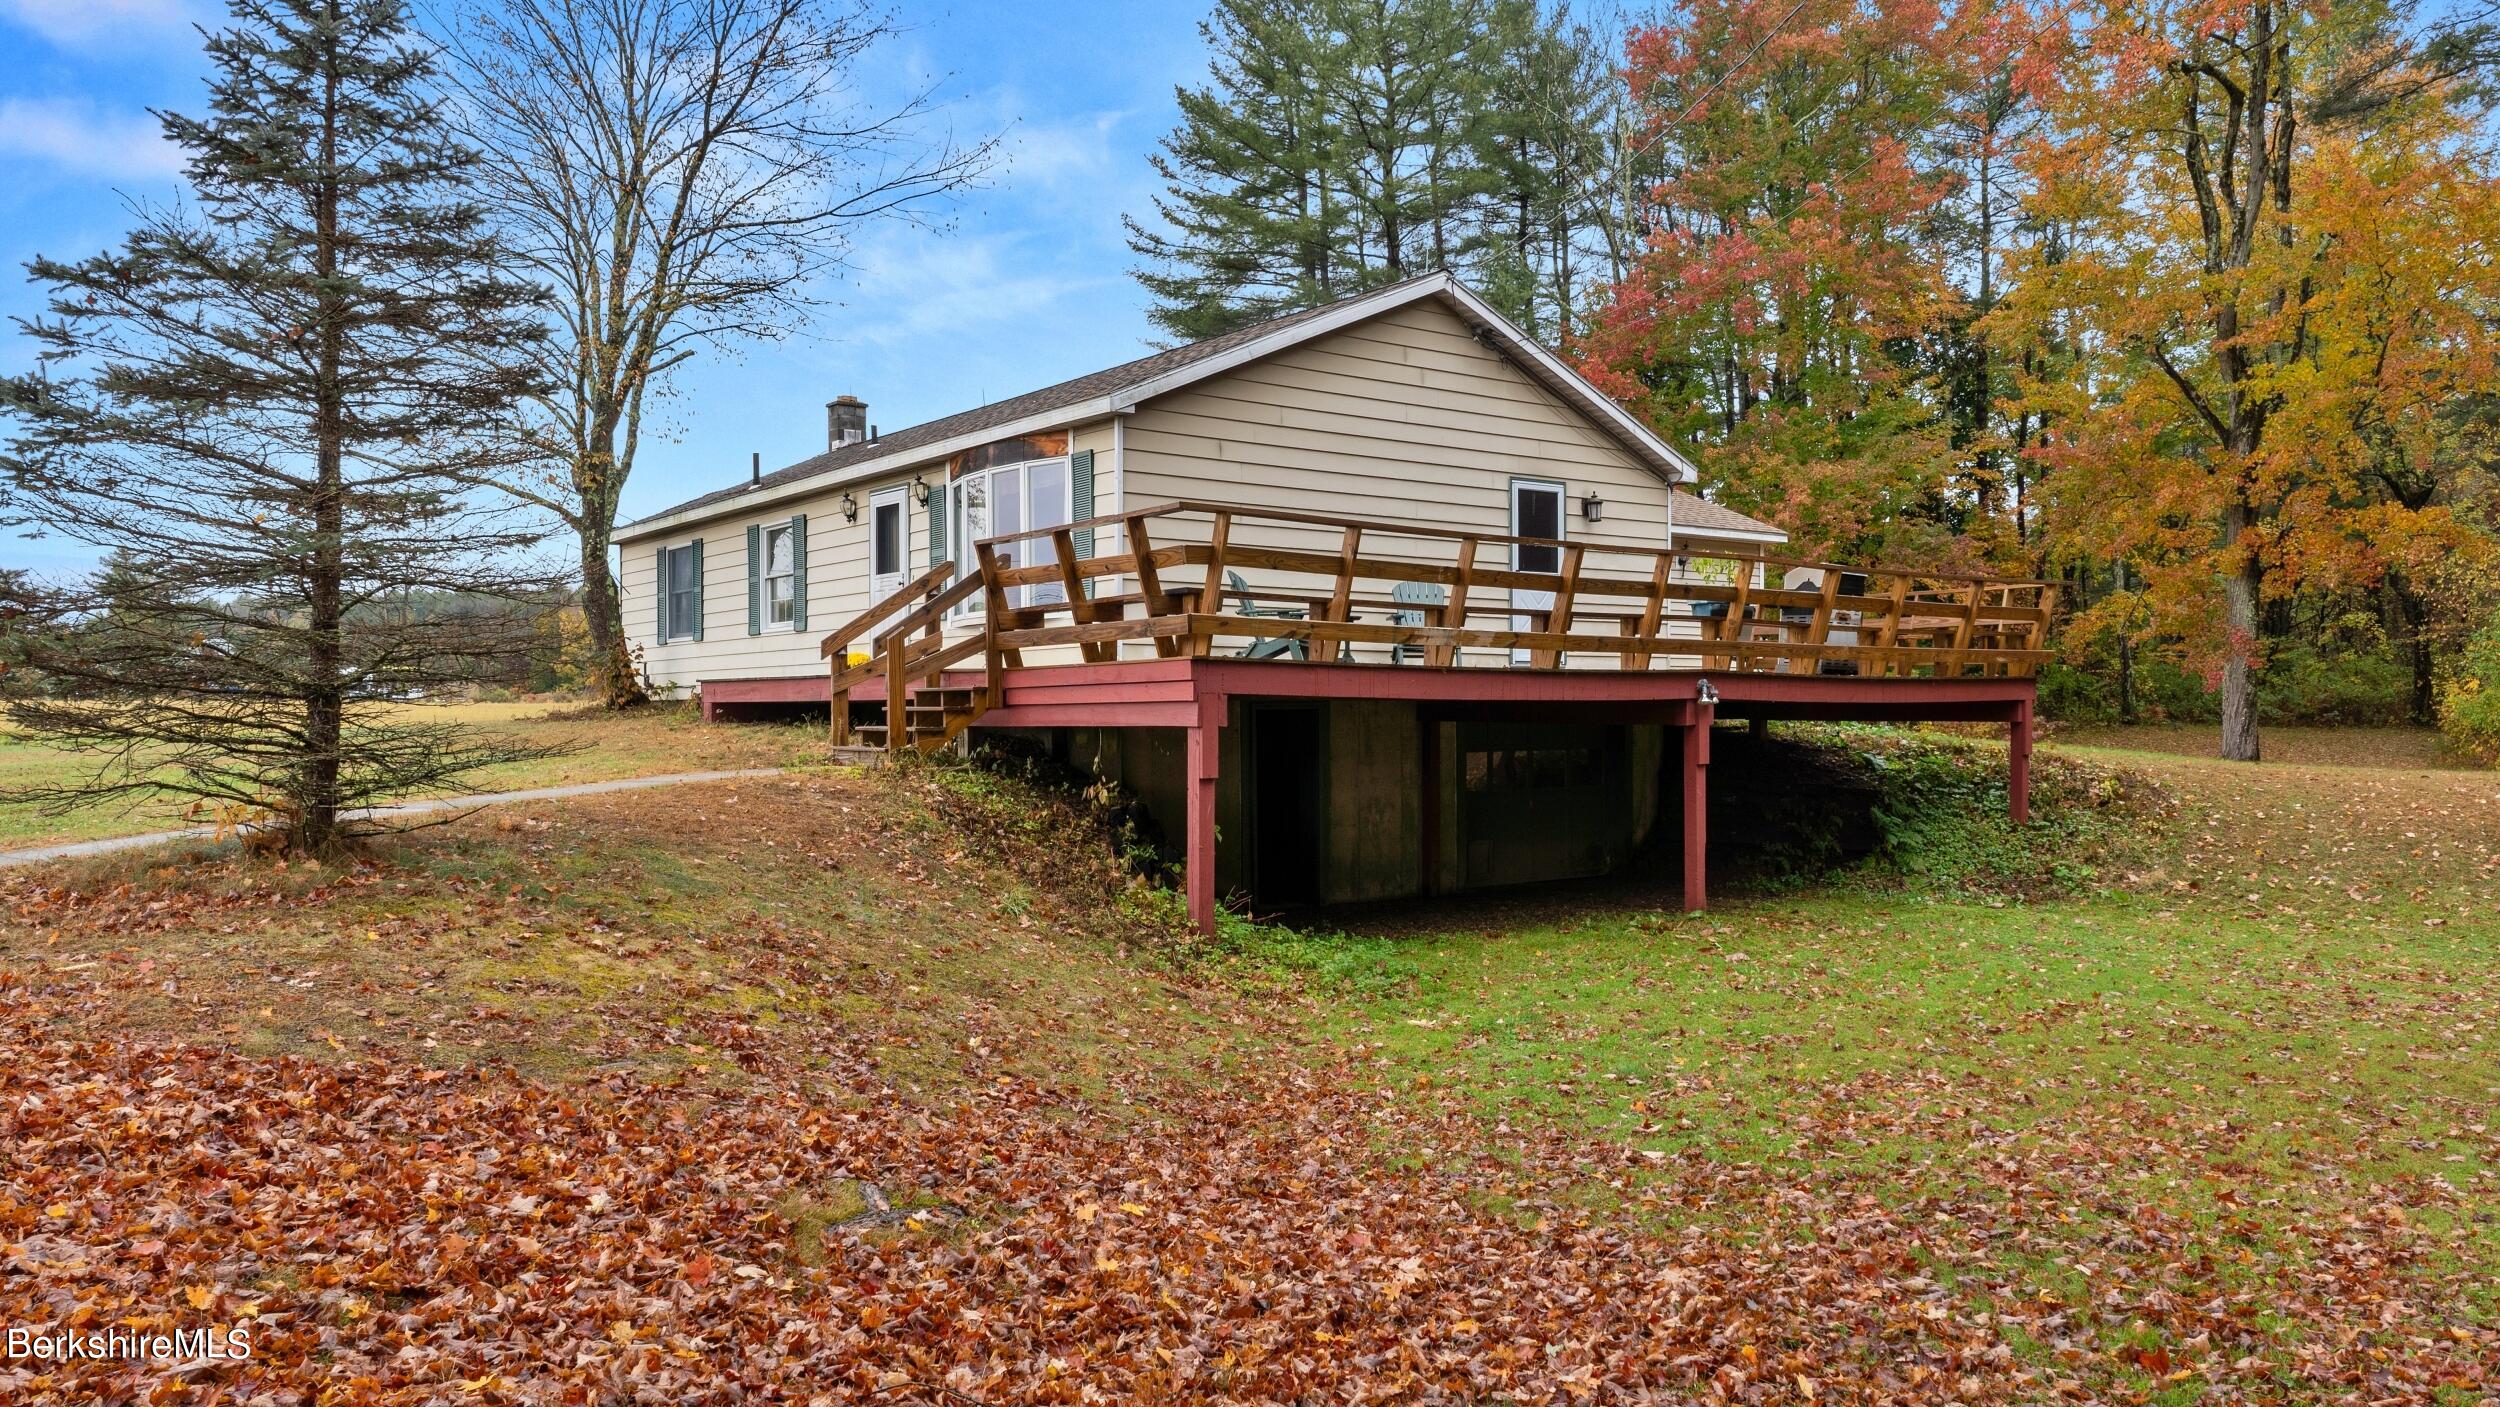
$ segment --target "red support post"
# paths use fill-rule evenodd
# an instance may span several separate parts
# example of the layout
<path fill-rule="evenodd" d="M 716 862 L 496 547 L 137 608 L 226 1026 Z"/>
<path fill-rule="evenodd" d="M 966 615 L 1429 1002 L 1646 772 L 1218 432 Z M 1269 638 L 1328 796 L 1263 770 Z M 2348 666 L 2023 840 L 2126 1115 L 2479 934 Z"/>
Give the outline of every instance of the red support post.
<path fill-rule="evenodd" d="M 1190 924 L 1201 936 L 1213 937 L 1216 931 L 1216 798 L 1221 749 L 1221 728 L 1227 711 L 1224 695 L 1200 695 L 1197 722 L 1187 730 L 1187 759 L 1188 785 L 1185 872 L 1186 897 Z"/>
<path fill-rule="evenodd" d="M 1684 732 L 1681 773 L 1683 865 L 1683 902 L 1686 912 L 1697 912 L 1706 908 L 1707 781 L 1711 729 L 1715 718 L 1715 706 L 1698 701 L 1691 706 L 1690 721 Z"/>
<path fill-rule="evenodd" d="M 2030 762 L 2033 745 L 2034 703 L 2026 700 L 2016 704 L 2009 728 L 2009 810 L 2011 818 L 2016 824 L 2027 824 L 2030 819 Z"/>

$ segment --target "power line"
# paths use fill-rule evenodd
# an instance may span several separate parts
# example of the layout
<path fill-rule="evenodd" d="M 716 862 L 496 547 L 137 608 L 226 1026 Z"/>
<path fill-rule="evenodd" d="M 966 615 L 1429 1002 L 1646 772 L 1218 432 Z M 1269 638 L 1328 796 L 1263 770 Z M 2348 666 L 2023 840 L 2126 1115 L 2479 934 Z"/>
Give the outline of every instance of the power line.
<path fill-rule="evenodd" d="M 1753 58 L 1801 12 L 1809 0 L 1798 0 L 1734 65 L 1727 69 L 1700 95 L 1694 99 L 1671 122 L 1660 127 L 1658 134 L 1662 138 L 1668 128 L 1683 125 L 1701 105 L 1714 95 L 1731 79 L 1749 65 Z M 1645 150 L 1636 143 L 1627 155 L 1638 156 Z"/>
<path fill-rule="evenodd" d="M 1671 120 L 1661 123 L 1647 142 L 1635 141 L 1626 147 L 1621 159 L 1626 165 L 1644 154 L 1670 131 L 1688 121 L 1699 107 L 1742 71 L 1806 6 L 1809 0 L 1798 0 L 1733 64 L 1728 67 L 1699 95 Z M 1593 171 L 1575 183 L 1568 200 L 1574 206 L 1587 199 L 1599 181 L 1611 178 L 1614 172 L 1602 169 Z M 1560 116 L 1548 107 L 1549 115 Z"/>

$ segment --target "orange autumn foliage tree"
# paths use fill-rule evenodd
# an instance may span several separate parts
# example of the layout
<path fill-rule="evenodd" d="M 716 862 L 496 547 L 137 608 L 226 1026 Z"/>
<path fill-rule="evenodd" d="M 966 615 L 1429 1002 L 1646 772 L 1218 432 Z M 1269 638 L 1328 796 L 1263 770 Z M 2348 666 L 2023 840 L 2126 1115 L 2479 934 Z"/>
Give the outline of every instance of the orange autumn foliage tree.
<path fill-rule="evenodd" d="M 2126 562 L 2145 586 L 2102 603 L 2140 633 L 2173 635 L 2221 687 L 2224 757 L 2258 758 L 2256 684 L 2265 659 L 2260 612 L 2297 591 L 2432 582 L 2444 565 L 2486 554 L 2489 539 L 2456 509 L 2460 473 L 2479 463 L 2483 422 L 2457 413 L 2495 374 L 2493 241 L 2500 233 L 2490 144 L 2466 107 L 2467 90 L 2403 11 L 2383 4 L 2156 2 L 2106 5 L 2075 23 L 2049 103 L 2050 132 L 2027 150 L 2035 216 L 2062 236 L 2017 253 L 2006 270 L 2014 289 L 1986 326 L 2000 345 L 2055 349 L 2018 383 L 2019 401 L 2053 430 L 2030 454 L 2043 473 L 2050 535 L 2069 559 Z"/>
<path fill-rule="evenodd" d="M 1923 511 L 1951 453 L 1910 349 L 1946 316 L 1956 297 L 1926 232 L 1953 185 L 1925 145 L 1956 36 L 1948 16 L 1932 3 L 1863 7 L 1846 0 L 1699 0 L 1671 23 L 1633 31 L 1626 48 L 1630 92 L 1641 113 L 1640 141 L 1669 175 L 1651 191 L 1645 246 L 1626 277 L 1602 292 L 1577 355 L 1586 374 L 1692 452 L 1721 501 L 1780 523 L 1807 551 L 1882 550 L 1908 538 L 1931 559 L 1949 536 Z"/>

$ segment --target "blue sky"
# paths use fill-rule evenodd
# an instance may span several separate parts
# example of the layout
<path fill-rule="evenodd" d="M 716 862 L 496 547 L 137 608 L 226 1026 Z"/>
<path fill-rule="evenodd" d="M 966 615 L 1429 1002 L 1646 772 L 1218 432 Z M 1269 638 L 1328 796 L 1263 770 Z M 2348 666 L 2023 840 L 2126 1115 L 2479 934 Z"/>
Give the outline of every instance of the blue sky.
<path fill-rule="evenodd" d="M 742 477 L 757 450 L 770 470 L 823 448 L 825 401 L 845 391 L 867 399 L 872 421 L 889 430 L 1111 364 L 1147 350 L 1149 333 L 1119 221 L 1124 210 L 1145 211 L 1154 185 L 1145 155 L 1177 118 L 1171 90 L 1204 74 L 1197 2 L 967 0 L 952 5 L 901 4 L 904 34 L 881 54 L 879 82 L 937 81 L 954 99 L 944 115 L 962 131 L 1003 131 L 1008 160 L 990 188 L 962 201 L 950 231 L 889 227 L 863 237 L 853 267 L 803 334 L 714 354 L 685 371 L 655 433 L 648 427 L 624 509 L 629 518 Z M 0 370 L 28 369 L 32 348 L 12 320 L 39 310 L 43 293 L 22 276 L 30 255 L 80 256 L 114 245 L 130 224 L 129 201 L 166 201 L 180 194 L 179 159 L 159 139 L 149 108 L 198 112 L 204 105 L 195 24 L 223 17 L 215 0 L 0 0 Z M 88 563 L 76 543 L 0 538 L 0 563 L 54 573 Z"/>

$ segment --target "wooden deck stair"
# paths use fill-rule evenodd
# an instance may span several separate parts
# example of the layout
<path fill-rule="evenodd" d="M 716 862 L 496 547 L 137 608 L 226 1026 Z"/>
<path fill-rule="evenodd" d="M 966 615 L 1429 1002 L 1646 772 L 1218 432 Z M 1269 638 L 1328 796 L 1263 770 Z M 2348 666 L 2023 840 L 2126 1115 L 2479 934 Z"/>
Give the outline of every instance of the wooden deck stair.
<path fill-rule="evenodd" d="M 947 616 L 984 584 L 979 574 L 957 578 L 953 564 L 940 564 L 824 638 L 819 651 L 831 668 L 832 740 L 838 751 L 873 746 L 891 757 L 906 751 L 929 754 L 948 746 L 999 700 L 998 667 L 988 630 L 950 645 L 944 638 Z M 945 682 L 946 670 L 986 651 L 992 656 L 988 681 L 980 687 Z M 863 686 L 881 685 L 869 699 L 854 697 Z"/>
<path fill-rule="evenodd" d="M 935 752 L 949 745 L 987 709 L 986 691 L 968 687 L 921 687 L 906 694 L 903 746 L 922 753 Z M 902 749 L 889 747 L 889 730 L 886 722 L 852 722 L 849 732 L 861 745 L 893 751 Z"/>

